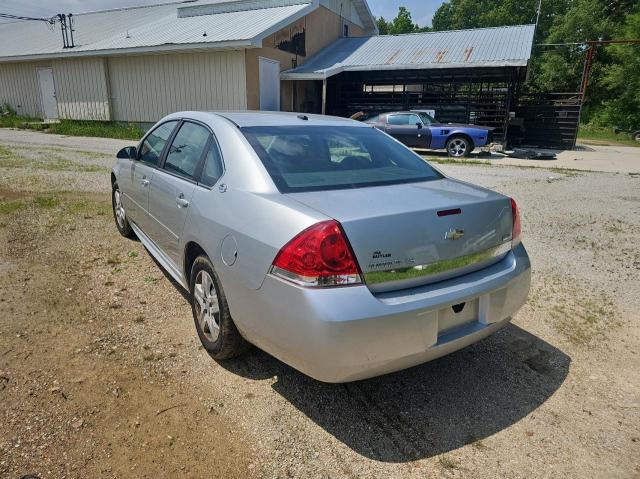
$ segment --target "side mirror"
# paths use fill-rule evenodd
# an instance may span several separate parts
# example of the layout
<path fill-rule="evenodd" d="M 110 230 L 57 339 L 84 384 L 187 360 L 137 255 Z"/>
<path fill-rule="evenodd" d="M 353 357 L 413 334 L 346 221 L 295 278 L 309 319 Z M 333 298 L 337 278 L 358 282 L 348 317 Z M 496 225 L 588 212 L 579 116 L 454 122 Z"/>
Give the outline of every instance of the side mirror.
<path fill-rule="evenodd" d="M 421 122 L 417 122 L 416 125 L 418 129 L 422 129 L 423 128 L 423 124 Z"/>
<path fill-rule="evenodd" d="M 132 146 L 128 147 L 126 147 L 120 150 L 117 154 L 117 158 L 120 159 L 136 159 L 137 155 L 137 151 L 136 147 Z"/>

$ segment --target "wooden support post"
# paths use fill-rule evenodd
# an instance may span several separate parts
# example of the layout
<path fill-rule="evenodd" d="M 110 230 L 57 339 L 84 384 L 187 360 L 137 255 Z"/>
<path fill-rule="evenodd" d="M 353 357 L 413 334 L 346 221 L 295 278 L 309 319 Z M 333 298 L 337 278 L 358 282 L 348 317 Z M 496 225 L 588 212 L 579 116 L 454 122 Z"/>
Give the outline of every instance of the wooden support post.
<path fill-rule="evenodd" d="M 327 94 L 327 79 L 325 78 L 323 79 L 322 94 L 322 114 L 324 115 L 326 114 Z"/>

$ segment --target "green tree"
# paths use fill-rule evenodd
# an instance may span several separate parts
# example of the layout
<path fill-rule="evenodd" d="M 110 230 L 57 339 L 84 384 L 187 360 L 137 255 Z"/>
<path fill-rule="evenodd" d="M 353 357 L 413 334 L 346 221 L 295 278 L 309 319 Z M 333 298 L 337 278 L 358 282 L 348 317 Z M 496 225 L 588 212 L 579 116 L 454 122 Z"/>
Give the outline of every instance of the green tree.
<path fill-rule="evenodd" d="M 640 5 L 637 0 L 542 0 L 541 16 L 538 24 L 529 75 L 528 87 L 548 92 L 557 91 L 569 92 L 578 91 L 585 59 L 587 40 L 640 37 L 636 18 Z M 640 47 L 621 46 L 617 47 L 598 47 L 583 111 L 583 121 L 593 121 L 603 125 L 636 126 L 640 124 L 640 109 L 637 102 L 638 88 Z M 538 0 L 448 0 L 436 11 L 432 24 L 434 30 L 446 30 L 491 27 L 534 23 L 536 19 Z M 551 46 L 546 44 L 566 44 L 558 46 Z"/>
<path fill-rule="evenodd" d="M 380 36 L 381 35 L 388 35 L 389 33 L 389 24 L 382 16 L 378 18 L 377 17 L 376 21 Z"/>
<path fill-rule="evenodd" d="M 411 14 L 405 6 L 400 6 L 397 16 L 392 20 L 388 22 L 382 17 L 376 18 L 378 29 L 381 35 L 414 33 L 427 32 L 432 30 L 428 26 L 421 27 L 413 22 Z"/>
<path fill-rule="evenodd" d="M 529 24 L 535 23 L 537 15 L 538 0 L 451 0 L 442 4 L 434 15 L 432 23 L 434 30 L 439 31 L 446 30 L 493 27 L 512 25 Z M 557 14 L 563 14 L 571 0 L 542 0 L 542 13 L 540 20 L 539 30 L 546 31 Z"/>
<path fill-rule="evenodd" d="M 608 94 L 602 101 L 598 108 L 594 108 L 592 119 L 593 123 L 603 126 L 617 126 L 628 129 L 640 129 L 640 45 L 613 45 L 605 49 L 613 62 L 602 74 L 600 80 L 602 87 Z M 618 32 L 617 39 L 640 39 L 640 7 L 636 7 L 635 11 L 627 16 L 624 23 Z"/>
<path fill-rule="evenodd" d="M 391 21 L 389 28 L 389 34 L 400 34 L 413 33 L 420 28 L 415 24 L 413 22 L 411 14 L 404 6 L 400 6 L 397 16 Z"/>

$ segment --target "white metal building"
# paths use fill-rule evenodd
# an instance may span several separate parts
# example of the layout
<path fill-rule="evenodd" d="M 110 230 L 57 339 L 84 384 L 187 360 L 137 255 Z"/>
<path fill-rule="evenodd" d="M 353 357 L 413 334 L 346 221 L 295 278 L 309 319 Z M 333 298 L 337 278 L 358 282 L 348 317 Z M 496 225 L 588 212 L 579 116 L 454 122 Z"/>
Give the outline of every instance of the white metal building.
<path fill-rule="evenodd" d="M 377 33 L 375 21 L 365 0 L 193 0 L 161 5 L 128 8 L 73 15 L 74 47 L 64 49 L 59 25 L 49 26 L 43 22 L 24 22 L 0 23 L 0 104 L 8 104 L 20 114 L 50 119 L 74 119 L 152 122 L 173 111 L 186 110 L 302 109 L 301 99 L 310 97 L 295 90 L 303 87 L 292 82 L 280 82 L 280 73 L 303 64 L 306 59 L 337 39 L 346 36 L 369 36 Z"/>

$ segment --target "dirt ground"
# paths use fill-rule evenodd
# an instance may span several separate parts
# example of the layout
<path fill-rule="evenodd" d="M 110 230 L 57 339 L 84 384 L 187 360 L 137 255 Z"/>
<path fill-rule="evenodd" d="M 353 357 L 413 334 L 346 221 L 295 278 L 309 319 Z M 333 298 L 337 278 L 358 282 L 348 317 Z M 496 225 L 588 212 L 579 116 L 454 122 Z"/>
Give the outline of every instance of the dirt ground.
<path fill-rule="evenodd" d="M 507 328 L 480 343 L 436 361 L 395 374 L 347 385 L 320 384 L 256 349 L 240 360 L 216 363 L 199 346 L 188 301 L 138 243 L 118 236 L 111 214 L 108 173 L 120 141 L 49 138 L 47 134 L 0 131 L 0 478 L 19 478 L 30 473 L 41 478 L 145 477 L 338 478 L 423 478 L 640 477 L 640 175 L 473 165 L 438 165 L 445 172 L 516 197 L 523 212 L 524 241 L 533 261 L 533 282 L 530 300 Z"/>

